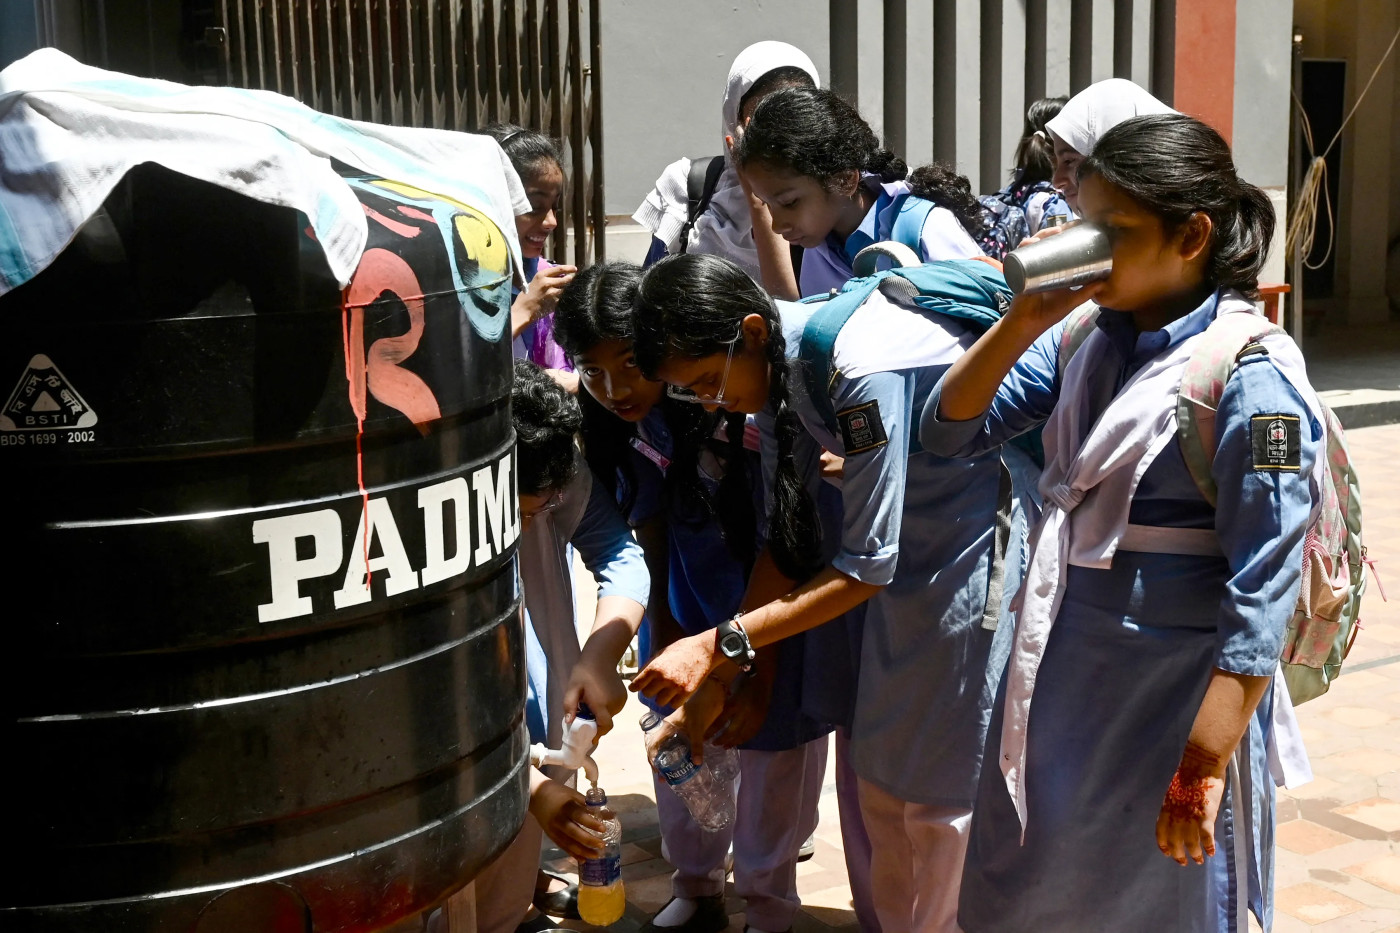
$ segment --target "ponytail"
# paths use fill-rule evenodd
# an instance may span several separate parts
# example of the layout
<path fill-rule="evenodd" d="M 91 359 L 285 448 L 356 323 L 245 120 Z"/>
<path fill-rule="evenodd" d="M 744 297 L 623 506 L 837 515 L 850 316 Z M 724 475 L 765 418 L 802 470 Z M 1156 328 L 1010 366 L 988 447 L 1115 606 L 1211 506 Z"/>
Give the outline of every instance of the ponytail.
<path fill-rule="evenodd" d="M 931 163 L 915 170 L 908 178 L 909 189 L 914 196 L 934 203 L 949 210 L 974 240 L 983 233 L 985 226 L 982 206 L 973 194 L 969 179 L 945 163 Z"/>
<path fill-rule="evenodd" d="M 1265 262 L 1275 226 L 1274 209 L 1265 192 L 1238 177 L 1228 145 L 1216 130 L 1197 120 L 1179 113 L 1137 116 L 1115 126 L 1105 134 L 1079 168 L 1080 181 L 1095 174 L 1126 193 L 1174 231 L 1197 213 L 1205 213 L 1212 222 L 1211 254 L 1206 270 L 1207 282 L 1215 287 L 1234 288 L 1250 299 L 1258 299 L 1258 276 Z"/>
<path fill-rule="evenodd" d="M 900 180 L 906 176 L 909 166 L 881 143 L 873 130 L 854 107 L 830 90 L 811 87 L 790 87 L 772 93 L 762 99 L 736 146 L 735 156 L 740 167 L 755 163 L 813 178 L 826 189 L 832 190 L 853 172 L 877 175 L 884 182 Z"/>
<path fill-rule="evenodd" d="M 736 265 L 715 255 L 681 254 L 661 260 L 646 271 L 639 285 L 634 310 L 634 355 L 645 376 L 652 379 L 666 357 L 696 359 L 727 351 L 746 316 L 759 313 L 768 324 L 769 336 L 764 352 L 770 365 L 769 400 L 776 413 L 777 464 L 773 484 L 773 508 L 768 518 L 768 547 L 780 572 L 792 579 L 804 582 L 821 568 L 821 531 L 815 505 L 797 469 L 794 452 L 801 425 L 790 405 L 788 386 L 790 368 L 778 313 L 770 298 Z M 727 424 L 731 454 L 725 478 L 742 470 L 742 417 Z"/>
<path fill-rule="evenodd" d="M 1016 183 L 1032 185 L 1052 180 L 1055 166 L 1054 148 L 1047 127 L 1048 122 L 1058 115 L 1067 101 L 1067 97 L 1053 97 L 1036 100 L 1028 108 L 1022 137 L 1015 152 Z"/>
<path fill-rule="evenodd" d="M 1210 276 L 1219 285 L 1236 289 L 1250 299 L 1257 299 L 1259 274 L 1266 261 L 1276 222 L 1274 207 L 1266 194 L 1257 186 L 1239 181 L 1238 210 L 1234 212 L 1229 229 L 1223 230 L 1217 229 L 1213 237 L 1215 246 L 1211 259 Z"/>

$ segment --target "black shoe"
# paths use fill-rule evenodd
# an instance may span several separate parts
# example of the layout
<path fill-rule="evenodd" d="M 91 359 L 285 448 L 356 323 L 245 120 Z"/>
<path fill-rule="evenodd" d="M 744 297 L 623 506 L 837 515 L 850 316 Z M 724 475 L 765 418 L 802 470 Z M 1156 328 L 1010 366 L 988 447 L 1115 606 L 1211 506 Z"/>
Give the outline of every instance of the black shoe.
<path fill-rule="evenodd" d="M 727 928 L 729 924 L 723 894 L 696 898 L 697 908 L 689 920 L 682 924 L 670 926 L 658 926 L 654 925 L 655 916 L 642 927 L 641 933 L 719 933 Z M 672 901 L 668 901 L 656 914 L 660 914 Z"/>
<path fill-rule="evenodd" d="M 532 903 L 542 914 L 561 919 L 580 919 L 578 908 L 578 884 L 570 883 L 567 876 L 554 872 L 541 869 L 540 874 L 566 883 L 567 887 L 552 892 L 545 890 L 535 890 Z"/>

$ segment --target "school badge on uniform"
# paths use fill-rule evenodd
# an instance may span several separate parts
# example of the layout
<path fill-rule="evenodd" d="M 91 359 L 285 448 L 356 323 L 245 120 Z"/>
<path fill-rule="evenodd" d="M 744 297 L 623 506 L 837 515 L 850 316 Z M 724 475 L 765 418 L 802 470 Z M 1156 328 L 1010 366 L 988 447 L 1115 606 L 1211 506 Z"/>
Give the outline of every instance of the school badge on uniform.
<path fill-rule="evenodd" d="M 1295 472 L 1300 470 L 1300 418 L 1295 415 L 1278 413 L 1256 415 L 1251 417 L 1251 441 L 1253 460 L 1253 470 L 1258 471 L 1266 470 Z"/>
<path fill-rule="evenodd" d="M 888 439 L 879 410 L 878 401 L 873 400 L 864 404 L 838 412 L 836 417 L 840 428 L 846 457 L 878 448 L 887 444 Z"/>

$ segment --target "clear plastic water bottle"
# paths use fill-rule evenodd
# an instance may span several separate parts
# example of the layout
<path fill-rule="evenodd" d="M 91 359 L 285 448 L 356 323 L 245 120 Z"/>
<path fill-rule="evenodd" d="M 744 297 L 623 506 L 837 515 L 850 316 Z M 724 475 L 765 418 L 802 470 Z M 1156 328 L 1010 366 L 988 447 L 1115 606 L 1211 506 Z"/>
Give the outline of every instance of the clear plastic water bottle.
<path fill-rule="evenodd" d="M 732 824 L 735 814 L 735 800 L 730 784 L 717 778 L 708 763 L 697 768 L 691 759 L 691 747 L 686 737 L 678 731 L 672 730 L 665 734 L 656 733 L 663 721 L 655 713 L 649 712 L 642 717 L 641 725 L 646 735 L 647 748 L 654 766 L 670 787 L 686 804 L 692 817 L 701 828 L 713 832 Z"/>
<path fill-rule="evenodd" d="M 621 857 L 620 852 L 621 830 L 620 821 L 608 806 L 607 796 L 601 788 L 595 786 L 588 791 L 585 798 L 589 813 L 603 821 L 606 827 L 603 840 L 604 850 L 600 857 L 584 860 L 579 867 L 578 908 L 581 919 L 592 925 L 602 927 L 609 926 L 622 918 L 626 903 L 624 884 L 621 878 Z"/>
<path fill-rule="evenodd" d="M 722 783 L 731 783 L 736 780 L 740 772 L 739 750 L 707 742 L 704 745 L 704 762 L 716 779 Z M 658 714 L 652 711 L 646 711 L 639 721 L 650 753 L 654 758 L 655 750 L 651 746 L 660 740 L 660 733 L 652 734 L 664 721 Z"/>
<path fill-rule="evenodd" d="M 726 784 L 731 783 L 739 777 L 740 768 L 739 750 L 706 742 L 704 746 L 704 761 L 711 769 L 717 780 Z"/>

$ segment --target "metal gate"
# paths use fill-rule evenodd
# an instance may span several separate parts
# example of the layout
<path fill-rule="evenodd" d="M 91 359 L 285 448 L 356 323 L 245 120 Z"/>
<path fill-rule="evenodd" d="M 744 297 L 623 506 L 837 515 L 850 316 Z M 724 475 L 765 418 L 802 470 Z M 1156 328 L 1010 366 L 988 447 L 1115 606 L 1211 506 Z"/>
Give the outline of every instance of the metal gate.
<path fill-rule="evenodd" d="M 216 14 L 220 24 L 207 35 L 221 50 L 226 83 L 287 94 L 320 111 L 353 119 L 401 125 L 472 131 L 496 121 L 508 121 L 539 130 L 560 141 L 570 182 L 550 252 L 559 257 L 567 255 L 567 230 L 573 229 L 573 261 L 581 266 L 604 259 L 603 147 L 599 0 L 218 0 Z"/>

